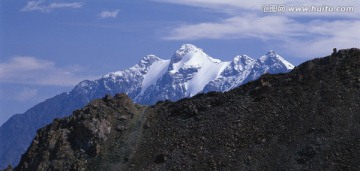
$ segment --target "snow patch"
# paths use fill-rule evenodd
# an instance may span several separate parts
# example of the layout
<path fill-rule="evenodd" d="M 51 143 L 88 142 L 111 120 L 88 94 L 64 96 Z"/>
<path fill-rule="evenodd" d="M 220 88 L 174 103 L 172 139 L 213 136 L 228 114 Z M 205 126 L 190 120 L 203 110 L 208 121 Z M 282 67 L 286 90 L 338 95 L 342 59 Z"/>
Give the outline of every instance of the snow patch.
<path fill-rule="evenodd" d="M 211 81 L 217 78 L 222 72 L 230 63 L 231 62 L 225 62 L 215 63 L 210 60 L 203 62 L 201 67 L 199 71 L 196 74 L 188 83 L 187 87 L 186 96 L 193 96 L 195 95 L 204 89 L 205 85 L 209 83 Z"/>
<path fill-rule="evenodd" d="M 179 71 L 181 67 L 182 68 L 189 68 L 193 66 L 198 67 L 203 65 L 203 63 L 209 63 L 207 62 L 216 63 L 220 63 L 219 60 L 212 60 L 208 55 L 201 51 L 189 51 L 181 57 L 181 60 L 171 63 L 171 67 L 169 67 L 169 72 L 174 73 Z M 174 59 L 173 60 L 174 62 Z"/>
<path fill-rule="evenodd" d="M 168 65 L 169 65 L 170 61 L 171 60 L 160 60 L 155 62 L 150 66 L 150 67 L 148 71 L 144 77 L 143 81 L 142 82 L 142 86 L 141 93 L 139 94 L 143 94 L 146 89 L 151 85 L 153 84 L 166 73 Z"/>

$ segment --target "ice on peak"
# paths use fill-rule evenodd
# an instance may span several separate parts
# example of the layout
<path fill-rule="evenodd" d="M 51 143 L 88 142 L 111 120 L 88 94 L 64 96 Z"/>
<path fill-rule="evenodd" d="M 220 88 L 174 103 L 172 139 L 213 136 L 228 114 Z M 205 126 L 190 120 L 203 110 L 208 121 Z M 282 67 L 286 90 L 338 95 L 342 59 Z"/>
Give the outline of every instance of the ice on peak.
<path fill-rule="evenodd" d="M 259 58 L 259 60 L 261 63 L 270 62 L 274 63 L 280 61 L 282 60 L 280 59 L 284 59 L 279 55 L 274 52 L 276 51 L 271 50 L 264 55 Z"/>
<path fill-rule="evenodd" d="M 168 65 L 169 65 L 170 61 L 171 60 L 162 60 L 160 59 L 152 64 L 149 68 L 147 72 L 144 76 L 144 78 L 142 82 L 141 91 L 141 92 L 139 95 L 139 96 L 142 95 L 149 86 L 157 82 L 157 80 L 163 76 L 166 73 Z"/>
<path fill-rule="evenodd" d="M 184 60 L 184 58 L 201 58 L 207 60 L 208 60 L 214 63 L 218 63 L 222 62 L 221 60 L 213 58 L 207 55 L 203 50 L 204 49 L 199 48 L 194 45 L 190 44 L 184 44 L 177 50 L 176 50 L 175 54 L 174 54 L 172 59 L 172 63 L 176 63 L 182 60 Z"/>
<path fill-rule="evenodd" d="M 255 61 L 254 59 L 246 55 L 239 55 L 235 57 L 234 58 L 233 60 L 234 64 L 242 64 L 246 65 L 253 62 L 254 61 Z"/>
<path fill-rule="evenodd" d="M 151 64 L 157 61 L 161 60 L 163 59 L 161 59 L 155 55 L 151 54 L 149 55 L 147 55 L 142 58 L 139 63 L 140 64 Z"/>
<path fill-rule="evenodd" d="M 270 50 L 267 54 L 259 58 L 260 63 L 266 64 L 265 63 L 270 65 L 271 64 L 277 63 L 281 64 L 287 68 L 289 70 L 293 69 L 295 67 L 292 64 L 287 61 L 282 57 L 279 55 L 274 52 L 276 51 Z"/>
<path fill-rule="evenodd" d="M 177 50 L 180 51 L 190 51 L 203 50 L 199 48 L 192 44 L 184 44 L 180 47 L 181 48 Z"/>
<path fill-rule="evenodd" d="M 175 73 L 179 71 L 180 69 L 199 68 L 209 63 L 213 63 L 220 64 L 222 60 L 212 58 L 208 55 L 201 49 L 191 44 L 183 44 L 180 49 L 178 49 L 172 58 L 168 69 L 171 73 Z"/>
<path fill-rule="evenodd" d="M 194 45 L 190 44 L 184 44 L 177 50 L 176 51 L 174 55 L 174 57 L 181 57 L 185 55 L 189 52 L 193 51 L 194 52 L 201 51 L 203 50 L 199 48 Z"/>
<path fill-rule="evenodd" d="M 228 66 L 228 70 L 236 70 L 234 71 L 236 72 L 242 71 L 246 68 L 247 68 L 253 64 L 256 60 L 255 60 L 252 58 L 246 55 L 239 55 L 235 57 L 234 56 L 233 62 L 232 60 L 231 65 Z M 223 74 L 228 74 L 228 71 L 224 71 L 226 72 Z"/>
<path fill-rule="evenodd" d="M 277 55 L 275 51 L 274 50 L 270 50 L 265 54 L 268 56 L 274 56 L 275 55 L 276 56 Z"/>

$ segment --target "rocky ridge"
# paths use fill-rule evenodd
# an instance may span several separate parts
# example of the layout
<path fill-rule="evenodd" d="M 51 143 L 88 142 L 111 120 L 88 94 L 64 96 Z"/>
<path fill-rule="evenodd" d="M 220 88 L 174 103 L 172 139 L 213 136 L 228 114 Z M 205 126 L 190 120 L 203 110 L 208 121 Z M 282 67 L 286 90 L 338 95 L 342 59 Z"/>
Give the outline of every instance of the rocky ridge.
<path fill-rule="evenodd" d="M 125 95 L 108 96 L 94 101 L 84 108 L 74 112 L 71 116 L 64 119 L 55 120 L 53 124 L 39 130 L 29 149 L 22 157 L 20 164 L 15 170 L 159 170 L 360 170 L 360 163 L 360 68 L 360 49 L 353 48 L 339 51 L 330 56 L 305 62 L 287 74 L 265 75 L 256 80 L 224 93 L 216 92 L 201 94 L 175 102 L 167 101 L 160 102 L 153 106 L 147 107 L 136 105 Z"/>
<path fill-rule="evenodd" d="M 114 95 L 118 93 L 125 93 L 137 103 L 149 105 L 154 104 L 158 101 L 168 99 L 174 101 L 187 97 L 190 97 L 200 92 L 217 91 L 227 91 L 239 85 L 257 78 L 261 75 L 268 72 L 273 73 L 280 73 L 289 71 L 294 67 L 281 57 L 272 51 L 257 60 L 247 57 L 248 62 L 241 60 L 237 60 L 237 57 L 232 61 L 223 62 L 208 55 L 201 49 L 191 44 L 184 44 L 172 55 L 171 59 L 165 60 L 153 55 L 148 55 L 144 57 L 134 66 L 124 70 L 109 73 L 99 79 L 91 81 L 87 80 L 83 81 L 74 87 L 72 91 L 55 96 L 31 108 L 23 114 L 15 115 L 0 127 L 0 164 L 0 168 L 4 168 L 10 163 L 13 165 L 17 165 L 21 155 L 25 152 L 36 132 L 36 130 L 48 124 L 55 118 L 61 118 L 70 115 L 72 111 L 82 107 L 94 99 L 103 97 L 106 94 Z"/>

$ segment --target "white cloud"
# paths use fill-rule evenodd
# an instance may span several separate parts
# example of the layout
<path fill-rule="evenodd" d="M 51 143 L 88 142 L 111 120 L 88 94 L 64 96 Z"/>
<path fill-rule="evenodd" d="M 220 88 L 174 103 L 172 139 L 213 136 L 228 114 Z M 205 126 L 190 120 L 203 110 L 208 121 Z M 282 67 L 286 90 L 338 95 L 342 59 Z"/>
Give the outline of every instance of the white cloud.
<path fill-rule="evenodd" d="M 201 23 L 190 25 L 183 25 L 179 27 L 173 29 L 164 39 L 175 40 L 182 40 L 205 39 L 223 39 L 246 38 L 252 38 L 269 39 L 275 37 L 295 36 L 300 35 L 303 29 L 303 26 L 295 21 L 284 16 L 270 16 L 260 17 L 253 15 L 249 15 L 245 16 L 239 16 L 233 17 L 217 22 L 209 22 Z"/>
<path fill-rule="evenodd" d="M 298 56 L 304 56 L 325 55 L 329 54 L 329 49 L 335 48 L 347 48 L 359 46 L 360 34 L 360 21 L 358 20 L 347 19 L 331 20 L 329 21 L 319 20 L 299 21 L 287 16 L 263 16 L 263 17 L 247 15 L 248 16 L 239 16 L 233 17 L 216 22 L 207 22 L 195 24 L 183 25 L 173 29 L 168 35 L 162 38 L 169 40 L 187 40 L 210 39 L 242 39 L 249 38 L 272 42 L 276 42 L 280 48 L 284 48 L 297 55 Z"/>
<path fill-rule="evenodd" d="M 20 10 L 23 11 L 35 11 L 46 12 L 50 12 L 56 9 L 60 9 L 71 8 L 75 9 L 76 8 L 80 8 L 84 5 L 82 3 L 76 2 L 70 2 L 64 3 L 66 2 L 62 2 L 56 3 L 58 2 L 47 3 L 49 4 L 44 3 L 44 0 L 38 0 L 36 1 L 29 1 L 25 7 Z"/>
<path fill-rule="evenodd" d="M 121 10 L 117 9 L 115 10 L 109 11 L 107 10 L 100 12 L 99 15 L 101 18 L 116 18 L 118 14 L 118 12 Z"/>
<path fill-rule="evenodd" d="M 202 8 L 211 9 L 210 11 L 226 13 L 225 18 L 219 20 L 187 24 L 176 25 L 168 29 L 163 39 L 170 40 L 189 40 L 212 39 L 253 39 L 261 41 L 268 41 L 273 47 L 286 48 L 289 52 L 294 54 L 298 57 L 302 56 L 327 55 L 332 48 L 346 48 L 359 46 L 358 40 L 360 40 L 360 3 L 356 0 L 348 0 L 344 1 L 338 0 L 314 1 L 304 0 L 255 0 L 238 2 L 238 0 L 185 0 L 181 1 L 171 0 L 152 0 L 159 2 L 191 6 Z M 355 12 L 292 12 L 286 11 L 283 13 L 262 13 L 262 6 L 267 4 L 283 4 L 287 7 L 294 6 L 309 6 L 313 5 L 321 6 L 325 5 L 337 7 L 338 6 L 350 6 L 354 7 Z"/>
<path fill-rule="evenodd" d="M 313 21 L 306 24 L 306 30 L 307 36 L 302 38 L 292 38 L 288 40 L 283 42 L 282 46 L 295 54 L 302 55 L 306 57 L 317 55 L 319 57 L 330 54 L 332 48 L 337 48 L 339 49 L 356 47 L 359 48 L 360 32 L 360 21 L 346 20 L 339 20 L 335 21 Z"/>
<path fill-rule="evenodd" d="M 41 60 L 33 57 L 22 56 L 18 56 L 12 58 L 8 61 L 0 63 L 0 83 L 13 83 L 35 85 L 45 85 L 68 86 L 74 86 L 79 82 L 85 79 L 92 79 L 97 77 L 91 76 L 85 76 L 79 72 L 83 71 L 78 66 L 64 67 L 60 67 L 56 66 L 54 62 L 45 60 Z"/>

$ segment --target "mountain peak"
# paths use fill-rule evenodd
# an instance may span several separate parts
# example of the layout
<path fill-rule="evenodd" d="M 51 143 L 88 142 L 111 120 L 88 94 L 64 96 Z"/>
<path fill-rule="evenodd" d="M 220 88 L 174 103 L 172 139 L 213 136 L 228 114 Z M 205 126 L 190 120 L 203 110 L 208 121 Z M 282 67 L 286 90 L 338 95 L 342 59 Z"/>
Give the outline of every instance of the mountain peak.
<path fill-rule="evenodd" d="M 199 48 L 194 45 L 190 44 L 184 44 L 177 50 L 176 51 L 174 57 L 181 57 L 185 55 L 189 52 L 192 51 L 196 52 L 197 51 L 201 51 L 203 50 Z"/>
<path fill-rule="evenodd" d="M 269 50 L 266 54 L 266 56 L 272 56 L 272 57 L 277 55 L 275 51 L 273 50 Z"/>
<path fill-rule="evenodd" d="M 221 60 L 217 59 L 215 59 L 206 54 L 203 50 L 191 44 L 183 44 L 175 53 L 172 58 L 168 70 L 173 72 L 173 73 L 178 71 L 181 68 L 185 69 L 186 68 L 202 68 L 200 67 L 209 63 L 217 63 L 217 64 L 221 63 Z"/>
<path fill-rule="evenodd" d="M 233 62 L 236 64 L 243 64 L 245 65 L 250 63 L 256 60 L 254 60 L 254 59 L 246 55 L 240 55 L 236 56 L 233 60 Z"/>
<path fill-rule="evenodd" d="M 269 65 L 278 64 L 285 66 L 288 70 L 290 70 L 294 68 L 294 66 L 279 55 L 278 55 L 275 51 L 271 50 L 263 56 L 258 59 L 260 63 Z"/>
<path fill-rule="evenodd" d="M 259 58 L 261 62 L 264 62 L 269 60 L 274 61 L 274 62 L 279 60 L 281 58 L 282 60 L 282 57 L 275 52 L 276 51 L 271 50 L 269 51 L 263 56 L 262 56 Z"/>
<path fill-rule="evenodd" d="M 149 55 L 147 55 L 142 58 L 139 62 L 140 65 L 145 64 L 145 65 L 150 64 L 150 65 L 155 62 L 161 60 L 160 58 L 155 55 L 151 54 Z"/>

